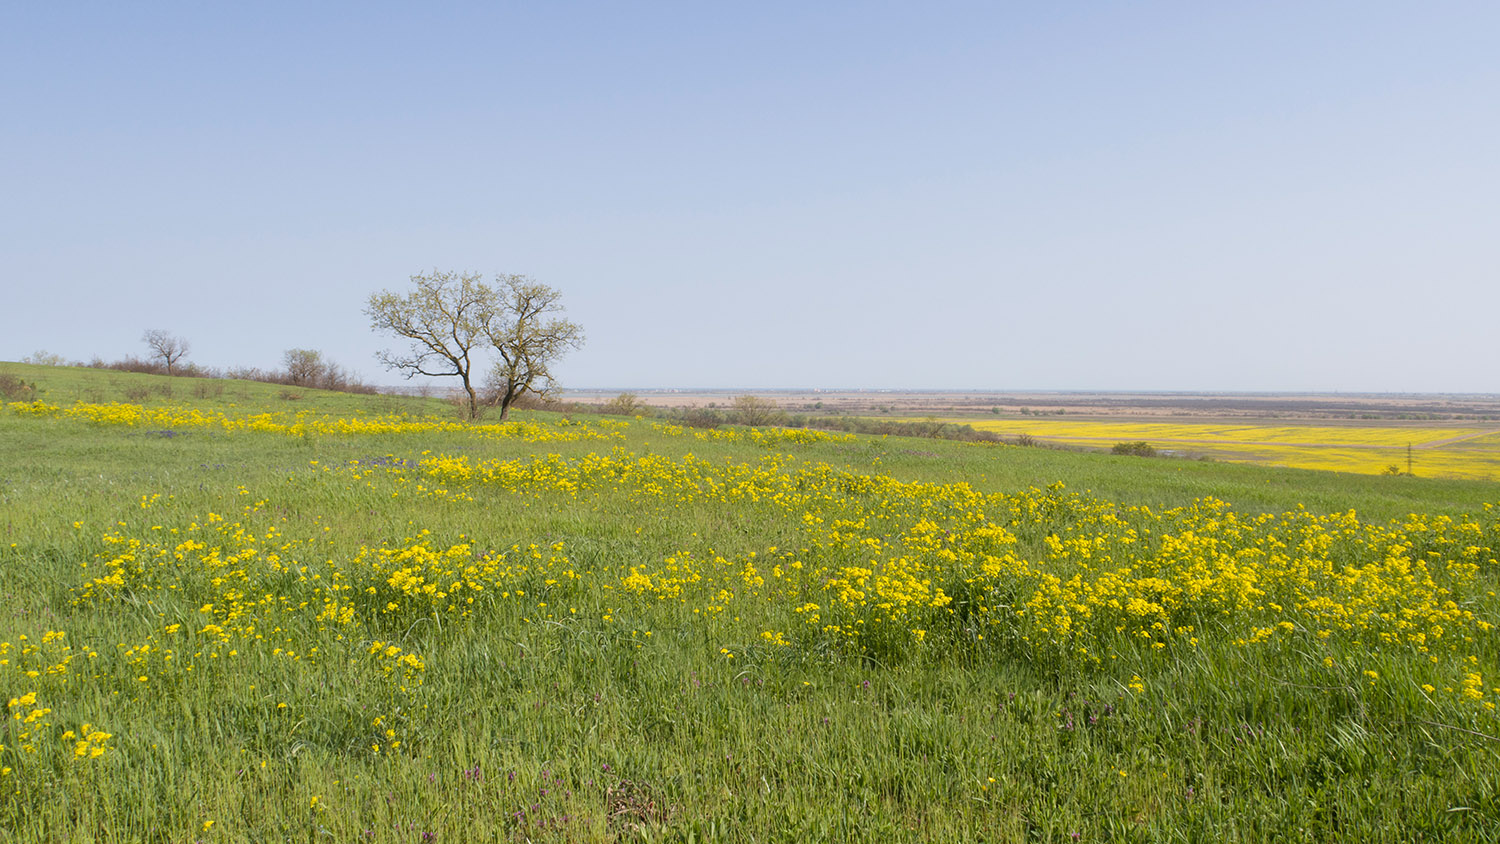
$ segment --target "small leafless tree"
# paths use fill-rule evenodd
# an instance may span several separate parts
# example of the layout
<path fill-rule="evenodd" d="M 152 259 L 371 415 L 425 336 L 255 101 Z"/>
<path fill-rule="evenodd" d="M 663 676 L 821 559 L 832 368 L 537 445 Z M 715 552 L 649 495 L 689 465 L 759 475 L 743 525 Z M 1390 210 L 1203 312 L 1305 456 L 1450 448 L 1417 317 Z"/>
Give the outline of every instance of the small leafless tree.
<path fill-rule="evenodd" d="M 174 374 L 174 366 L 190 352 L 190 344 L 186 340 L 161 329 L 152 329 L 145 332 L 141 338 L 151 351 L 151 359 L 162 360 L 168 375 Z"/>

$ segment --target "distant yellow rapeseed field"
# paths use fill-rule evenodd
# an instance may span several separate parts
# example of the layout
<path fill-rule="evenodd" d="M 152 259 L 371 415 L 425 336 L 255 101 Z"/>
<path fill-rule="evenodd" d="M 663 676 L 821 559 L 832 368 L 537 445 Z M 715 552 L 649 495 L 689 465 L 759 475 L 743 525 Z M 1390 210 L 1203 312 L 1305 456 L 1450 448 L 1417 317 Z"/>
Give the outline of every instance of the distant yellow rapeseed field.
<path fill-rule="evenodd" d="M 1406 472 L 1409 446 L 1414 475 L 1500 481 L 1500 431 L 1493 427 L 1375 426 L 1257 424 L 1252 421 L 1229 423 L 1144 422 L 1095 419 L 1030 419 L 948 420 L 1008 436 L 1029 435 L 1038 439 L 1105 448 L 1117 443 L 1144 441 L 1161 451 L 1176 452 L 1222 460 L 1312 469 L 1377 474 L 1394 467 Z"/>

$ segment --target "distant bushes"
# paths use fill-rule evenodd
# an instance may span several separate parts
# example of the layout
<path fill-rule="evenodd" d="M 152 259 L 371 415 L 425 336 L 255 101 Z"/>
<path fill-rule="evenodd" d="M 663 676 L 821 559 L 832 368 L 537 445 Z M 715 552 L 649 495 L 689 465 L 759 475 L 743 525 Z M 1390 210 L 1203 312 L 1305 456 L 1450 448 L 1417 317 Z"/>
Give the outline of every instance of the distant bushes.
<path fill-rule="evenodd" d="M 0 396 L 8 401 L 27 402 L 34 400 L 37 396 L 37 390 L 36 385 L 9 373 L 0 373 Z"/>
<path fill-rule="evenodd" d="M 601 412 L 612 415 L 633 416 L 639 415 L 646 416 L 652 415 L 652 408 L 642 402 L 636 394 L 629 392 L 623 392 L 602 406 Z"/>
<path fill-rule="evenodd" d="M 363 394 L 374 394 L 379 392 L 376 387 L 363 383 L 337 366 L 329 364 L 314 376 L 295 375 L 285 370 L 269 370 L 252 367 L 232 367 L 225 369 L 207 368 L 194 364 L 178 364 L 170 374 L 174 377 L 245 380 L 289 386 Z M 168 376 L 165 366 L 158 362 L 128 357 L 119 361 L 107 362 L 96 359 L 84 365 L 92 368 Z"/>
<path fill-rule="evenodd" d="M 741 424 L 753 427 L 759 427 L 784 424 L 787 416 L 774 401 L 751 395 L 741 395 L 734 398 L 732 408 L 735 420 Z"/>
<path fill-rule="evenodd" d="M 284 354 L 284 369 L 267 370 L 245 367 L 231 368 L 218 377 L 278 384 L 286 386 L 364 394 L 374 394 L 379 392 L 376 387 L 363 383 L 315 349 L 289 349 Z M 296 391 L 282 391 L 289 394 Z"/>
<path fill-rule="evenodd" d="M 257 381 L 294 387 L 300 387 L 360 394 L 375 394 L 380 392 L 375 386 L 363 383 L 338 367 L 332 366 L 327 370 L 311 380 L 294 380 L 291 374 L 283 370 L 261 370 L 253 368 L 238 368 L 227 370 L 220 376 L 209 376 Z"/>
<path fill-rule="evenodd" d="M 20 362 L 33 365 L 50 366 L 62 366 L 67 364 L 63 356 L 51 353 L 44 350 L 38 350 L 32 354 L 21 358 Z"/>
<path fill-rule="evenodd" d="M 663 414 L 667 419 L 689 427 L 708 429 L 717 429 L 727 421 L 725 415 L 713 409 L 702 409 L 697 407 L 680 409 L 681 412 Z"/>
<path fill-rule="evenodd" d="M 170 385 L 164 384 L 153 386 L 138 384 L 132 384 L 124 387 L 122 393 L 129 402 L 141 403 L 150 399 L 153 394 L 159 394 L 161 397 L 171 399 L 175 393 Z"/>
<path fill-rule="evenodd" d="M 39 351 L 22 359 L 22 363 L 50 366 L 74 366 L 134 373 L 203 379 L 230 379 L 256 381 L 287 386 L 362 394 L 375 394 L 380 391 L 374 386 L 365 383 L 315 350 L 305 349 L 289 349 L 284 354 L 284 368 L 267 370 L 253 367 L 209 368 L 174 357 L 170 371 L 163 356 L 148 358 L 129 356 L 109 362 L 97 356 L 89 361 L 68 362 L 60 355 Z M 222 394 L 222 386 L 210 387 L 200 385 L 194 388 L 194 395 L 200 397 Z M 168 386 L 161 392 L 169 397 L 171 392 Z"/>
<path fill-rule="evenodd" d="M 935 420 L 896 420 L 870 419 L 848 416 L 806 416 L 796 415 L 787 418 L 786 427 L 802 427 L 851 433 L 953 440 L 967 442 L 1005 443 L 1004 439 L 994 432 L 978 430 L 969 425 Z"/>
<path fill-rule="evenodd" d="M 1001 444 L 1061 451 L 1088 452 L 1096 450 L 1084 446 L 1044 441 L 1027 433 L 1006 437 L 965 424 L 932 419 L 898 420 L 839 415 L 815 415 L 785 412 L 768 400 L 744 401 L 747 397 L 738 397 L 727 406 L 691 407 L 654 407 L 646 405 L 635 394 L 626 392 L 602 404 L 558 401 L 529 395 L 515 404 L 517 408 L 575 414 L 648 415 L 670 424 L 703 429 L 715 429 L 727 424 L 739 424 L 828 431 L 879 436 L 893 436 Z M 1148 457 L 1163 456 L 1147 442 L 1117 443 L 1111 453 Z"/>
<path fill-rule="evenodd" d="M 105 361 L 97 356 L 86 363 L 76 364 L 92 368 L 128 372 L 178 377 L 190 377 L 201 378 L 224 377 L 215 371 L 210 370 L 193 363 L 174 364 L 173 369 L 170 373 L 163 362 L 155 359 L 144 359 L 132 355 L 115 361 Z"/>
<path fill-rule="evenodd" d="M 667 423 L 696 428 L 713 429 L 729 424 L 823 430 L 836 432 L 954 440 L 970 442 L 1008 443 L 1005 439 L 992 432 L 977 430 L 970 425 L 930 420 L 871 419 L 852 416 L 827 416 L 786 413 L 771 401 L 748 396 L 737 397 L 728 407 L 648 407 L 633 394 L 623 393 L 604 404 L 532 400 L 527 403 L 528 408 L 558 412 L 621 415 L 651 415 Z"/>

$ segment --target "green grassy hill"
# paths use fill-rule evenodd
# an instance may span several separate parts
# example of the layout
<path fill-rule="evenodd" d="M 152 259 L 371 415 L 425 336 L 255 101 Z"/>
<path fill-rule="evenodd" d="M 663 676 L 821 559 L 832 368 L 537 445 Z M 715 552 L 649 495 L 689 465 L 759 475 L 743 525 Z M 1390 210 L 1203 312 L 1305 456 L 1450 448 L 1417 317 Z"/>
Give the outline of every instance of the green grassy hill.
<path fill-rule="evenodd" d="M 1500 486 L 1492 482 L 1364 475 L 1167 458 L 1143 458 L 1038 448 L 1020 448 L 905 437 L 865 437 L 811 451 L 812 456 L 843 466 L 871 468 L 904 480 L 965 482 L 987 492 L 1063 483 L 1072 490 L 1086 490 L 1122 504 L 1161 507 L 1181 506 L 1206 496 L 1218 497 L 1247 512 L 1276 512 L 1301 506 L 1318 513 L 1354 511 L 1376 519 L 1396 518 L 1414 512 L 1458 514 L 1480 510 L 1485 503 L 1500 502 Z M 349 394 L 238 380 L 183 378 L 71 367 L 48 367 L 0 362 L 0 373 L 11 373 L 39 387 L 41 400 L 64 406 L 79 402 L 119 402 L 157 406 L 181 406 L 228 413 L 272 413 L 350 416 L 406 415 L 424 418 L 459 420 L 460 411 L 441 399 L 404 396 Z M 639 437 L 658 448 L 672 449 L 672 443 L 645 431 Z M 389 441 L 398 450 L 411 445 L 398 437 Z M 524 418 L 555 419 L 556 414 L 532 413 Z"/>
<path fill-rule="evenodd" d="M 37 397 L 54 404 L 71 404 L 75 402 L 114 402 L 157 405 L 171 404 L 223 410 L 238 408 L 248 411 L 286 410 L 336 414 L 443 413 L 448 406 L 440 399 L 403 396 L 355 394 L 252 381 L 229 379 L 181 377 L 68 366 L 42 366 L 0 361 L 0 374 L 10 374 L 38 387 Z"/>
<path fill-rule="evenodd" d="M 39 389 L 39 401 L 0 408 L 0 695 L 10 716 L 0 738 L 0 827 L 14 840 L 662 841 L 1493 840 L 1500 835 L 1500 669 L 1496 485 L 1377 477 L 940 441 L 733 428 L 699 432 L 643 419 L 529 413 L 467 425 L 442 401 L 295 391 L 278 386 L 1 364 Z"/>

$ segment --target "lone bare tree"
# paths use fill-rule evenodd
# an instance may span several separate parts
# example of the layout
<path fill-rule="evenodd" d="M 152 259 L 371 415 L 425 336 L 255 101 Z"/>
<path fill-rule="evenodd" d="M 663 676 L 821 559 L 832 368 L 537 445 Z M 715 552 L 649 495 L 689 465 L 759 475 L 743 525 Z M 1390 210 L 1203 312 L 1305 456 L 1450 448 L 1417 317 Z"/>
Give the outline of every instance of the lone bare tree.
<path fill-rule="evenodd" d="M 151 358 L 162 360 L 168 375 L 174 375 L 174 365 L 187 355 L 190 350 L 190 344 L 185 339 L 177 337 L 164 330 L 158 329 L 144 331 L 142 339 L 151 351 Z"/>
<path fill-rule="evenodd" d="M 502 420 L 507 419 L 510 406 L 527 392 L 544 396 L 556 386 L 549 366 L 567 350 L 581 347 L 584 340 L 582 328 L 574 323 L 556 316 L 565 310 L 560 303 L 560 292 L 523 275 L 503 275 L 496 278 L 496 308 L 485 330 L 486 339 L 499 355 L 489 377 Z"/>
<path fill-rule="evenodd" d="M 474 385 L 475 365 L 481 363 L 485 349 L 491 346 L 500 356 L 489 376 L 504 420 L 513 402 L 527 392 L 540 393 L 554 384 L 548 365 L 567 349 L 580 347 L 583 337 L 580 326 L 549 315 L 563 311 L 558 291 L 519 275 L 499 275 L 493 287 L 475 273 L 434 272 L 410 277 L 417 289 L 403 295 L 385 291 L 371 295 L 364 310 L 374 328 L 412 341 L 407 354 L 379 353 L 376 357 L 389 368 L 404 371 L 408 378 L 418 375 L 459 377 L 467 394 L 469 418 L 477 418 L 481 409 Z"/>
<path fill-rule="evenodd" d="M 403 371 L 408 379 L 418 375 L 459 378 L 468 397 L 469 418 L 478 418 L 479 402 L 472 379 L 476 347 L 481 348 L 495 310 L 495 294 L 478 273 L 434 272 L 410 277 L 416 289 L 403 295 L 387 291 L 371 294 L 364 312 L 370 319 L 373 329 L 411 340 L 408 351 L 403 354 L 384 351 L 377 353 L 377 359 L 388 368 Z"/>

